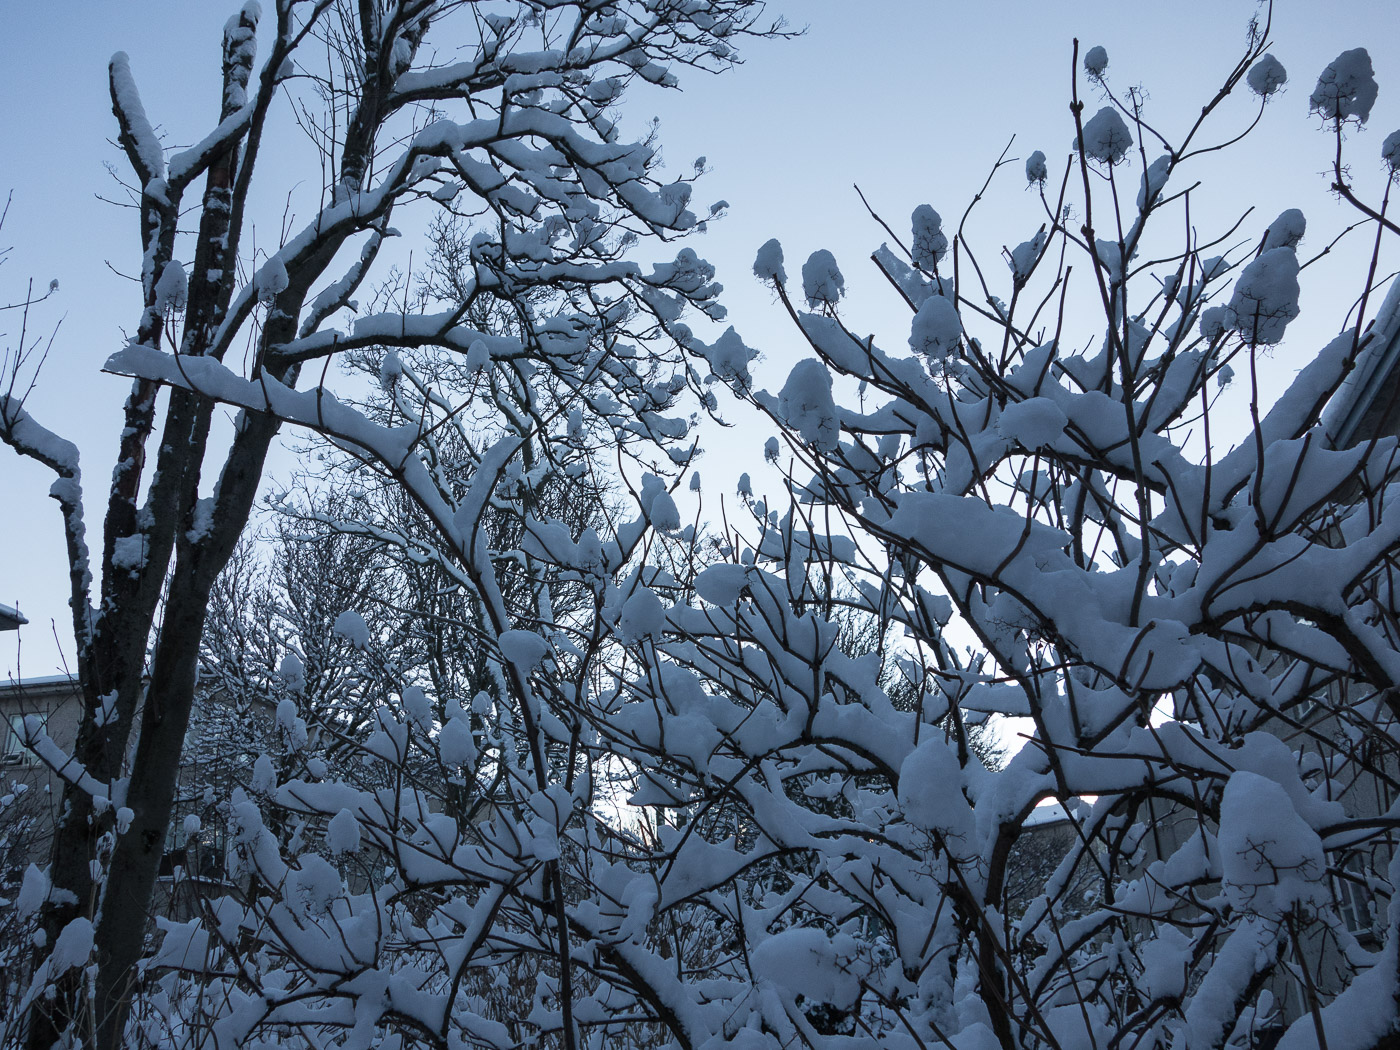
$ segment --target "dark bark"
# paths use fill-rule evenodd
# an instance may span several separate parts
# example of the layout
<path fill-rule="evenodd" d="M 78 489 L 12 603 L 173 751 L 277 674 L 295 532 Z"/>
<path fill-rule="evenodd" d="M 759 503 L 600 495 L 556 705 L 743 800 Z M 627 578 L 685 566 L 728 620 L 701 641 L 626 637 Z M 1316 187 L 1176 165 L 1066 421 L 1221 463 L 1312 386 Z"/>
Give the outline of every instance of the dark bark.
<path fill-rule="evenodd" d="M 198 544 L 181 541 L 153 661 L 151 685 L 146 696 L 128 790 L 128 805 L 133 814 L 131 826 L 118 840 L 108 877 L 95 939 L 101 954 L 97 986 L 98 1048 L 119 1048 L 135 980 L 136 966 L 142 956 L 149 909 L 173 807 L 185 736 L 193 706 L 200 645 L 212 586 L 231 555 L 251 510 L 268 448 L 279 427 L 270 417 L 249 417 L 234 443 L 220 483 L 215 514 L 216 528 Z"/>
<path fill-rule="evenodd" d="M 155 424 L 157 384 L 137 380 L 127 401 L 124 427 L 110 489 L 104 533 L 101 599 L 88 637 L 76 610 L 79 678 L 84 706 L 73 757 L 94 779 L 111 785 L 120 777 L 132 727 L 142 699 L 147 646 L 178 531 L 185 529 L 197 490 L 211 408 L 194 395 L 174 390 L 167 406 L 156 467 L 143 509 L 136 506 L 146 461 L 146 444 Z M 129 887 L 99 910 L 91 862 L 114 825 L 112 809 L 99 814 L 89 793 L 69 785 L 65 789 L 54 839 L 50 877 L 59 894 L 45 905 L 41 921 L 49 945 L 69 922 L 80 915 L 97 916 L 98 961 L 127 955 L 133 938 L 139 952 L 149 907 L 149 886 L 143 899 L 135 899 Z M 231 229 L 231 187 L 239 159 L 234 143 L 208 168 L 182 352 L 191 356 L 206 353 L 229 302 L 238 231 Z M 89 1041 L 95 1033 L 84 1031 L 81 976 L 71 971 L 58 978 L 56 996 L 35 1002 L 26 1036 L 29 1050 L 52 1046 L 69 1023 L 78 1023 L 78 1037 Z M 142 194 L 142 239 L 158 273 L 172 262 L 180 198 L 161 181 Z M 246 85 L 253 55 L 239 52 L 228 30 L 223 41 L 225 95 L 220 120 L 232 113 L 230 85 Z M 129 835 L 117 837 L 111 867 L 114 877 L 120 873 L 129 840 L 150 834 L 147 805 L 129 789 L 127 803 L 136 815 Z M 138 342 L 159 347 L 165 319 L 155 308 L 153 281 L 149 282 Z M 112 565 L 118 541 L 140 536 L 146 560 L 137 572 Z M 129 133 L 114 90 L 114 109 L 122 126 L 121 143 L 144 182 L 152 180 Z M 198 653 L 198 627 L 188 657 L 177 654 L 183 640 L 157 666 L 182 665 Z M 162 700 L 162 709 L 188 717 L 189 701 Z M 100 720 L 104 697 L 116 693 L 112 719 Z M 105 1033 L 113 1011 L 99 1005 L 95 1021 Z M 175 669 L 160 691 L 179 690 L 180 672 Z M 255 27 L 245 15 L 232 32 L 251 32 Z M 97 1045 L 119 1045 L 120 1027 Z M 178 771 L 179 739 L 168 751 Z M 155 847 L 157 865 L 165 831 L 163 823 Z M 193 699 L 193 673 L 184 692 Z M 151 722 L 149 698 L 142 723 Z"/>

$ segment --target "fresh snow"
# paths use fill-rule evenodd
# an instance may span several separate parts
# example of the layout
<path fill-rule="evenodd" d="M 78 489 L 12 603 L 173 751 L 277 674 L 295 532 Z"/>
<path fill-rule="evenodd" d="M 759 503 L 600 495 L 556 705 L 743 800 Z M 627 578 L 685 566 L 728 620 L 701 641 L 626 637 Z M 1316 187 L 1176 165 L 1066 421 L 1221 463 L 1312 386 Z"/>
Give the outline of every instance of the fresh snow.
<path fill-rule="evenodd" d="M 1134 143 L 1130 130 L 1117 110 L 1110 106 L 1104 106 L 1083 125 L 1082 150 L 1090 159 L 1111 165 L 1122 161 Z M 1071 145 L 1077 150 L 1081 147 L 1080 142 L 1077 138 Z"/>
<path fill-rule="evenodd" d="M 1309 98 L 1310 109 L 1324 120 L 1338 122 L 1353 120 L 1363 125 L 1367 120 L 1378 95 L 1378 88 L 1369 54 L 1365 48 L 1357 48 L 1343 52 L 1325 68 Z"/>
<path fill-rule="evenodd" d="M 1287 81 L 1287 73 L 1282 63 L 1271 54 L 1266 53 L 1256 61 L 1247 74 L 1247 82 L 1251 90 L 1257 94 L 1266 97 L 1275 94 Z"/>

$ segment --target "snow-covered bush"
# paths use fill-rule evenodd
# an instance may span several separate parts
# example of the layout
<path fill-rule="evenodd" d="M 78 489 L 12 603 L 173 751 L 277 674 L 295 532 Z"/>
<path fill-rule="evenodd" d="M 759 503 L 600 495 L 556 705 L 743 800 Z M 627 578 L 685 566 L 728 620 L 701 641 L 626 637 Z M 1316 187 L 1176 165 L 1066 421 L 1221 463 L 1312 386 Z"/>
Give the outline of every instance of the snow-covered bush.
<path fill-rule="evenodd" d="M 631 76 L 669 84 L 661 58 L 722 65 L 756 9 L 740 0 L 483 7 L 465 64 L 412 69 L 438 6 L 361 5 L 359 32 L 375 55 L 353 97 L 472 103 L 489 117 L 412 128 L 398 163 L 347 150 L 317 225 L 257 268 L 216 333 L 265 311 L 256 374 L 241 375 L 215 353 L 166 354 L 157 324 L 110 362 L 190 411 L 214 401 L 242 408 L 254 441 L 280 421 L 316 430 L 352 468 L 334 476 L 344 502 L 282 501 L 311 538 L 354 537 L 365 586 L 262 634 L 205 646 L 205 668 L 265 705 L 271 734 L 217 814 L 227 834 L 227 886 L 190 917 L 166 917 L 138 969 L 111 969 L 110 908 L 64 921 L 23 1002 L 86 1044 L 635 1048 L 1058 1048 L 1388 1045 L 1395 1027 L 1398 921 L 1386 915 L 1400 870 L 1392 842 L 1400 630 L 1392 584 L 1398 444 L 1379 424 L 1400 300 L 1361 277 L 1357 309 L 1266 412 L 1256 386 L 1258 365 L 1296 330 L 1304 223 L 1290 210 L 1236 250 L 1205 256 L 1185 212 L 1217 107 L 1247 86 L 1266 101 L 1285 78 L 1260 31 L 1183 142 L 1165 142 L 1107 88 L 1105 51 L 1085 56 L 1104 107 L 1087 119 L 1076 98 L 1069 177 L 1051 179 L 1043 153 L 1025 167 L 1039 210 L 1001 272 L 929 205 L 912 212 L 909 255 L 875 252 L 908 322 L 889 350 L 845 327 L 840 261 L 818 250 L 790 289 L 780 245 L 765 243 L 753 267 L 795 319 L 796 365 L 776 393 L 753 388 L 750 350 L 732 329 L 710 344 L 679 321 L 687 306 L 717 317 L 711 269 L 688 249 L 648 271 L 620 259 L 634 232 L 679 233 L 691 226 L 688 183 L 656 184 L 651 148 L 620 144 L 605 111 Z M 692 454 L 690 410 L 715 406 L 710 379 L 754 403 L 779 430 L 792 503 L 769 507 L 739 482 L 751 527 L 728 522 L 709 544 L 675 498 Z M 386 288 L 345 332 L 323 327 L 348 304 L 400 201 L 450 206 L 464 193 L 491 221 L 439 226 L 431 280 Z M 1340 136 L 1373 107 L 1352 51 L 1325 74 L 1321 112 L 1338 142 L 1337 191 L 1392 228 L 1346 181 Z M 123 806 L 94 822 L 120 850 L 165 825 L 140 754 Z M 165 163 L 120 61 L 112 76 L 125 146 L 140 173 Z M 167 542 L 195 562 L 226 520 L 194 487 Z M 344 352 L 373 391 L 337 400 L 328 368 L 308 391 L 292 388 L 301 364 Z M 304 303 L 329 257 L 326 228 L 369 242 L 349 276 Z M 152 274 L 148 308 L 196 310 L 203 288 Z M 5 437 L 36 456 L 60 447 L 7 400 Z M 1014 754 L 986 762 L 977 736 L 990 718 L 1014 728 Z M 155 548 L 137 534 L 110 580 L 141 582 Z M 576 47 L 524 53 L 520 44 L 576 15 Z M 1247 432 L 1230 448 L 1208 426 L 1239 393 Z M 210 594 L 214 577 L 182 581 L 176 562 L 173 607 Z M 35 879 L 25 900 L 68 901 Z M 315 579 L 272 589 L 289 606 Z M 233 22 L 228 46 L 237 58 L 249 37 Z M 623 472 L 602 477 L 600 446 Z M 156 238 L 152 268 L 173 265 Z"/>
<path fill-rule="evenodd" d="M 755 267 L 796 319 L 793 375 L 779 392 L 750 395 L 784 432 L 790 507 L 754 503 L 754 531 L 728 536 L 732 556 L 696 578 L 697 603 L 673 607 L 653 686 L 633 684 L 656 708 L 715 730 L 682 754 L 654 728 L 651 746 L 671 771 L 649 799 L 710 797 L 718 784 L 743 812 L 753 846 L 728 866 L 780 857 L 785 879 L 705 899 L 743 933 L 745 956 L 727 993 L 726 1036 L 747 1046 L 1170 1047 L 1393 1045 L 1397 1028 L 1395 820 L 1400 623 L 1391 562 L 1400 534 L 1394 357 L 1400 350 L 1400 290 L 1381 287 L 1393 264 L 1395 222 L 1353 188 L 1342 160 L 1343 130 L 1367 117 L 1377 96 L 1369 56 L 1353 50 L 1327 68 L 1310 102 L 1337 141 L 1336 189 L 1374 220 L 1376 259 L 1334 302 L 1340 334 L 1311 349 L 1297 347 L 1303 214 L 1291 209 L 1219 258 L 1180 238 L 1187 199 L 1212 190 L 1207 134 L 1221 100 L 1251 88 L 1263 106 L 1287 77 L 1259 31 L 1186 142 L 1142 118 L 1142 96 L 1111 94 L 1100 47 L 1083 64 L 1106 104 L 1091 117 L 1078 106 L 1068 177 L 1048 178 L 1043 153 L 1027 161 L 1027 180 L 1040 191 L 1040 232 L 1012 251 L 1001 286 L 962 233 L 947 248 L 955 265 L 927 266 L 925 205 L 912 218 L 909 255 L 876 251 L 910 335 L 890 347 L 846 327 L 838 303 L 790 286 L 772 265 Z M 830 594 L 878 623 L 879 654 L 861 661 L 839 648 Z M 991 716 L 1016 740 L 1004 768 L 989 768 L 968 746 L 967 729 Z M 1306 362 L 1273 407 L 1262 403 L 1257 379 L 1280 343 Z M 913 700 L 895 704 L 876 673 L 893 661 L 913 685 Z"/>

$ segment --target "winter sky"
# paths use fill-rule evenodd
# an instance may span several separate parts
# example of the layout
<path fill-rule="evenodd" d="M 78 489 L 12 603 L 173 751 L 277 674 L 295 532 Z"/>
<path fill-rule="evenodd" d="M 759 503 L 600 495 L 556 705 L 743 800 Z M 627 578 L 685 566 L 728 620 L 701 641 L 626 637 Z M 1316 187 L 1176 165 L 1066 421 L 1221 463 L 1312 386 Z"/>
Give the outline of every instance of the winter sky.
<path fill-rule="evenodd" d="M 848 280 L 848 324 L 896 346 L 907 337 L 909 314 L 867 260 L 886 235 L 870 218 L 852 186 L 903 236 L 912 208 L 928 202 L 955 223 L 1007 145 L 1009 158 L 967 226 L 987 261 L 1036 232 L 1040 203 L 1024 189 L 1022 158 L 1039 148 L 1062 170 L 1074 128 L 1068 110 L 1073 39 L 1108 48 L 1110 86 L 1119 92 L 1140 84 L 1149 96 L 1148 116 L 1172 138 L 1198 114 L 1243 49 L 1246 24 L 1261 8 L 1251 0 L 1146 4 L 1111 0 L 1004 0 L 958 4 L 932 0 L 774 0 L 770 8 L 807 32 L 800 40 L 748 43 L 742 68 L 718 78 L 682 72 L 682 94 L 639 89 L 623 101 L 623 126 L 640 137 L 646 120 L 659 116 L 663 155 L 678 173 L 703 155 L 711 172 L 696 190 L 695 204 L 727 199 L 730 214 L 691 244 L 719 268 L 732 323 L 763 356 L 759 384 L 776 388 L 802 353 L 777 303 L 749 274 L 756 248 L 772 236 L 784 242 L 790 270 L 817 247 L 834 250 Z M 107 59 L 126 49 L 149 115 L 171 145 L 187 144 L 206 130 L 218 102 L 220 29 L 236 5 L 200 0 L 75 0 L 67 4 L 15 4 L 0 42 L 0 192 L 14 191 L 0 244 L 14 246 L 0 271 L 0 300 L 11 302 L 57 278 L 61 290 L 32 316 L 30 338 L 57 330 L 49 359 L 27 404 L 42 422 L 80 444 L 91 530 L 100 531 L 103 489 L 112 466 L 126 381 L 99 372 L 139 318 L 139 289 L 123 276 L 139 270 L 134 212 L 104 201 L 126 200 L 106 165 L 121 165 L 106 84 Z M 1318 251 L 1356 215 L 1327 192 L 1331 142 L 1307 112 L 1307 97 L 1320 70 L 1343 49 L 1370 45 L 1382 93 L 1368 129 L 1348 141 L 1354 179 L 1365 196 L 1380 197 L 1380 141 L 1400 124 L 1400 57 L 1374 43 L 1398 38 L 1400 7 L 1392 0 L 1351 0 L 1344 9 L 1312 0 L 1277 0 L 1272 49 L 1291 75 L 1247 145 L 1199 168 L 1198 228 L 1223 228 L 1254 206 L 1235 243 L 1250 243 L 1283 208 L 1301 207 L 1310 222 L 1304 257 Z M 0 447 L 0 603 L 18 606 L 32 622 L 22 632 L 0 635 L 0 677 L 55 674 L 70 651 L 62 530 L 47 471 Z M 1328 271 L 1355 265 L 1341 249 L 1306 274 L 1301 317 L 1270 364 L 1275 390 L 1342 321 L 1349 303 L 1328 299 Z M 699 462 L 707 492 L 732 492 L 736 476 L 760 458 L 764 429 L 748 424 L 701 440 L 711 453 Z M 290 147 L 284 199 L 262 200 L 258 237 L 272 243 L 300 188 L 319 186 L 319 172 Z M 1253 105 L 1243 98 L 1217 122 L 1218 138 L 1249 123 Z M 18 317 L 0 316 L 6 349 L 18 342 Z M 1382 258 L 1382 274 L 1400 268 L 1400 257 Z M 1090 108 L 1099 101 L 1080 81 Z"/>

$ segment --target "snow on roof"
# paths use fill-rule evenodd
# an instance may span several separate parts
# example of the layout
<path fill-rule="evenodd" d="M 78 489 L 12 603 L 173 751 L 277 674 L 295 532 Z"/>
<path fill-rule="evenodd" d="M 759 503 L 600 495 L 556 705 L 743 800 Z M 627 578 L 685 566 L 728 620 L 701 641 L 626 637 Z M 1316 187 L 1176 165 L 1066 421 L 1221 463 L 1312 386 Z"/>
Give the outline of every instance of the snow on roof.
<path fill-rule="evenodd" d="M 56 685 L 67 684 L 76 688 L 78 684 L 78 679 L 70 675 L 54 675 L 46 676 L 28 677 L 17 679 L 0 680 L 0 693 L 43 688 Z"/>
<path fill-rule="evenodd" d="M 1394 281 L 1387 293 L 1370 331 L 1371 340 L 1359 356 L 1355 366 L 1325 410 L 1322 421 L 1335 446 L 1341 449 L 1371 437 L 1383 424 L 1392 406 L 1392 398 L 1386 395 L 1397 379 L 1397 366 L 1400 362 L 1400 300 L 1400 281 Z"/>
<path fill-rule="evenodd" d="M 1061 803 L 1051 803 L 1049 804 L 1041 805 L 1032 810 L 1023 823 L 1023 828 L 1029 828 L 1069 822 L 1073 819 Z"/>
<path fill-rule="evenodd" d="M 0 604 L 0 630 L 10 630 L 17 629 L 20 625 L 28 623 L 27 619 L 15 608 Z"/>

